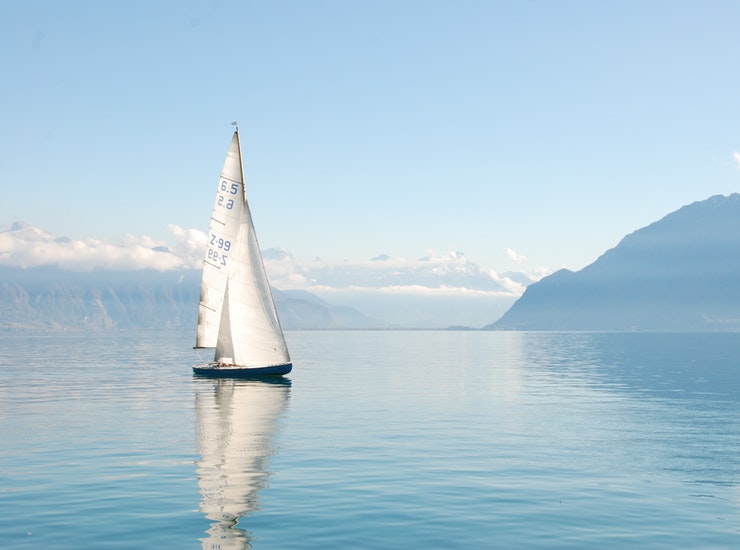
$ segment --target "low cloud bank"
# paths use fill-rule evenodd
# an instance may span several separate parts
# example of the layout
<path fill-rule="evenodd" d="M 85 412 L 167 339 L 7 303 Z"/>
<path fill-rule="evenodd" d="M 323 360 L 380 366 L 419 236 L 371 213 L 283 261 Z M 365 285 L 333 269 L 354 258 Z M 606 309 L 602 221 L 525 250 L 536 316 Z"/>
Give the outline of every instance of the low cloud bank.
<path fill-rule="evenodd" d="M 289 288 L 306 290 L 324 296 L 339 292 L 368 293 L 390 295 L 441 296 L 465 296 L 518 297 L 523 293 L 527 285 L 538 280 L 548 273 L 546 269 L 534 274 L 520 272 L 515 274 L 500 274 L 470 261 L 460 252 L 453 252 L 443 255 L 434 254 L 415 260 L 409 260 L 382 255 L 370 260 L 355 262 L 298 261 L 285 251 L 273 249 L 265 251 L 265 263 L 272 283 L 279 288 Z"/>
<path fill-rule="evenodd" d="M 433 253 L 413 261 L 382 254 L 364 261 L 349 261 L 297 260 L 288 252 L 278 249 L 263 250 L 264 261 L 272 287 L 283 290 L 305 290 L 331 303 L 352 307 L 373 318 L 383 320 L 388 326 L 442 328 L 452 325 L 476 327 L 485 326 L 501 316 L 525 290 L 526 286 L 549 274 L 549 270 L 540 270 L 530 273 L 522 271 L 501 273 L 482 267 L 471 261 L 461 252 Z M 55 236 L 43 230 L 20 222 L 7 229 L 0 231 L 0 266 L 18 268 L 55 267 L 68 272 L 86 272 L 97 270 L 116 272 L 151 271 L 185 273 L 201 270 L 207 237 L 202 231 L 168 225 L 169 238 L 160 241 L 149 236 L 126 235 L 119 243 L 92 238 L 76 239 Z M 507 253 L 513 259 L 524 257 Z"/>
<path fill-rule="evenodd" d="M 414 261 L 382 255 L 365 261 L 354 262 L 300 261 L 281 249 L 264 250 L 265 265 L 272 284 L 277 288 L 306 290 L 324 296 L 339 292 L 344 293 L 452 297 L 519 297 L 528 285 L 549 273 L 546 269 L 531 273 L 500 274 L 468 260 L 462 252 L 455 252 L 439 255 L 433 253 Z M 0 265 L 23 268 L 53 266 L 67 271 L 82 272 L 94 270 L 127 271 L 149 270 L 164 271 L 201 269 L 207 235 L 202 232 L 172 224 L 167 227 L 171 237 L 165 242 L 148 236 L 126 235 L 120 243 L 91 238 L 78 240 L 55 236 L 41 229 L 18 222 L 0 233 Z"/>
<path fill-rule="evenodd" d="M 0 232 L 0 265 L 24 268 L 52 266 L 69 271 L 82 272 L 100 269 L 115 271 L 128 271 L 149 270 L 164 271 L 200 268 L 206 239 L 204 234 L 196 230 L 187 230 L 171 224 L 168 228 L 173 237 L 172 242 L 158 241 L 148 236 L 126 235 L 122 242 L 116 243 L 91 238 L 78 240 L 55 236 L 41 229 L 17 221 L 10 229 Z"/>

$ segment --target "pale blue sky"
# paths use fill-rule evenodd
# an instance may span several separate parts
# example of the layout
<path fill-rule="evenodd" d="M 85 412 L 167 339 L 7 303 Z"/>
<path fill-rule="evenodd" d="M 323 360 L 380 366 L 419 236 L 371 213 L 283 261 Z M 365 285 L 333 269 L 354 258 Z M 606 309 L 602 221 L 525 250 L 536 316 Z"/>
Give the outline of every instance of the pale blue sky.
<path fill-rule="evenodd" d="M 740 171 L 732 153 L 740 151 L 740 1 L 311 1 L 73 1 L 3 0 L 0 4 L 0 59 L 3 75 L 0 109 L 0 225 L 22 220 L 61 236 L 118 239 L 129 233 L 166 239 L 168 223 L 206 231 L 218 175 L 231 137 L 230 121 L 239 120 L 246 161 L 247 188 L 262 248 L 280 247 L 300 258 L 365 259 L 381 253 L 413 259 L 434 251 L 462 250 L 472 261 L 493 269 L 582 268 L 629 233 L 690 202 L 740 190 Z M 529 259 L 519 267 L 504 253 L 508 247 Z"/>

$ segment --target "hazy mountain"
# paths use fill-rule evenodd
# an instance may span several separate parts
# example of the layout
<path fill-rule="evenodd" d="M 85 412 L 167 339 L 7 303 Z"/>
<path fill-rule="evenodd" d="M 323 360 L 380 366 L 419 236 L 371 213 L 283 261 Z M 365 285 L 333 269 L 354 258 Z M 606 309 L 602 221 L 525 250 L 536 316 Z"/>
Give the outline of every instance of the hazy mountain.
<path fill-rule="evenodd" d="M 499 320 L 484 328 L 504 330 L 631 330 L 714 331 L 740 330 L 740 193 L 728 196 L 717 196 L 685 206 L 660 220 L 627 236 L 614 248 L 606 252 L 592 264 L 577 272 L 561 270 L 529 286 L 521 297 Z"/>
<path fill-rule="evenodd" d="M 88 272 L 71 272 L 51 267 L 41 267 L 24 269 L 0 267 L 0 329 L 44 328 L 49 329 L 94 329 L 98 330 L 157 327 L 162 328 L 183 326 L 197 315 L 198 286 L 193 272 L 160 272 L 156 271 L 122 272 L 96 270 Z"/>
<path fill-rule="evenodd" d="M 0 233 L 0 265 L 10 270 L 0 273 L 6 307 L 0 314 L 4 326 L 24 326 L 28 324 L 48 326 L 121 326 L 140 325 L 160 314 L 146 311 L 137 295 L 144 294 L 143 303 L 163 313 L 162 323 L 180 323 L 194 313 L 189 304 L 196 292 L 194 288 L 205 250 L 206 236 L 200 231 L 169 224 L 169 240 L 156 240 L 148 236 L 127 235 L 117 242 L 92 238 L 76 239 L 55 236 L 44 230 L 18 221 Z M 461 251 L 438 255 L 434 253 L 412 261 L 382 253 L 368 260 L 350 261 L 299 260 L 284 250 L 273 248 L 262 252 L 271 285 L 290 293 L 276 292 L 276 303 L 286 328 L 374 328 L 392 326 L 407 328 L 445 328 L 451 325 L 481 326 L 505 312 L 523 292 L 525 287 L 541 277 L 544 271 L 498 273 L 472 262 Z M 25 287 L 33 279 L 46 286 L 34 289 Z M 12 268 L 22 269 L 13 275 Z M 179 292 L 192 294 L 180 297 Z"/>
<path fill-rule="evenodd" d="M 200 279 L 200 272 L 193 270 L 169 271 L 107 271 L 71 272 L 52 267 L 20 268 L 0 267 L 0 330 L 40 329 L 61 330 L 108 330 L 162 328 L 196 328 Z M 373 319 L 351 308 L 334 306 L 307 292 L 282 292 L 276 289 L 273 294 L 283 327 L 287 329 L 354 328 L 379 328 L 387 326 L 384 322 Z"/>
<path fill-rule="evenodd" d="M 332 305 L 310 292 L 299 290 L 282 290 L 273 289 L 273 295 L 280 318 L 282 326 L 287 329 L 356 329 L 379 328 L 391 328 L 391 324 L 368 316 L 349 306 Z"/>

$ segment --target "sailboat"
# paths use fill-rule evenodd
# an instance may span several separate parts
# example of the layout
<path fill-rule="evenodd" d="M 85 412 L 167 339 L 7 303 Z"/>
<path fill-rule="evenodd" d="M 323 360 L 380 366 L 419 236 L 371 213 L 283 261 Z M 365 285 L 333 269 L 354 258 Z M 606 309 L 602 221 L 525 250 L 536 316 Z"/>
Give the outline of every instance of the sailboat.
<path fill-rule="evenodd" d="M 246 377 L 266 375 L 283 375 L 292 371 L 292 364 L 269 285 L 246 196 L 239 132 L 236 126 L 218 184 L 210 223 L 203 268 L 195 349 L 215 348 L 214 360 L 209 364 L 193 366 L 195 374 L 226 377 Z"/>

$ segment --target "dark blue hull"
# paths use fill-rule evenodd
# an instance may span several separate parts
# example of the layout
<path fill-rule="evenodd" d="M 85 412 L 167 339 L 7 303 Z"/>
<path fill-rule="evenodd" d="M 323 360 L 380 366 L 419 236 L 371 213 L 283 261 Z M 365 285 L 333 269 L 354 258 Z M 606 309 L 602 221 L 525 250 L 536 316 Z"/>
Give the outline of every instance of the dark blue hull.
<path fill-rule="evenodd" d="M 281 376 L 290 373 L 292 369 L 292 362 L 286 364 L 252 368 L 233 366 L 227 366 L 211 364 L 200 366 L 194 366 L 193 370 L 195 374 L 203 376 L 225 378 L 253 378 L 265 376 Z"/>

